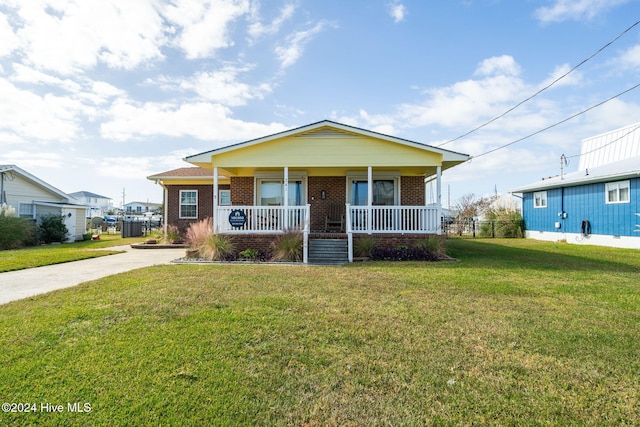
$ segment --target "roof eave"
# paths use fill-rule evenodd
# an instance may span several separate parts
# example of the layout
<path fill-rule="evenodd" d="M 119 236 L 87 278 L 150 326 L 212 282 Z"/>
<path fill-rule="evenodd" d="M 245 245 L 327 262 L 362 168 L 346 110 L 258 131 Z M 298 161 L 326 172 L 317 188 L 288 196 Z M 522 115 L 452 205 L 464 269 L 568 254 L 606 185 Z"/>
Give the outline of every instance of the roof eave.
<path fill-rule="evenodd" d="M 438 153 L 443 155 L 443 161 L 454 161 L 458 160 L 462 162 L 469 160 L 471 156 L 412 141 L 359 128 L 327 120 L 322 121 L 299 127 L 274 134 L 204 152 L 183 158 L 184 161 L 200 167 L 210 167 L 211 159 L 213 155 L 220 154 L 242 148 L 248 147 L 281 138 L 303 133 L 311 132 L 322 127 L 331 127 L 346 132 L 355 133 L 392 142 Z"/>

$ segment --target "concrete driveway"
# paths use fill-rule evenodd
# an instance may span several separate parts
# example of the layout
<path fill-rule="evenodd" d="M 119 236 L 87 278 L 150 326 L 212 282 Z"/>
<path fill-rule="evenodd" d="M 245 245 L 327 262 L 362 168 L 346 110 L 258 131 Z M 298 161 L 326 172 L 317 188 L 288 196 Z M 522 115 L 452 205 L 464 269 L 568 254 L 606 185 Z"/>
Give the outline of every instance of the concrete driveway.
<path fill-rule="evenodd" d="M 96 258 L 10 272 L 0 273 L 0 304 L 6 303 L 59 289 L 75 286 L 81 283 L 124 272 L 139 268 L 168 263 L 175 259 L 185 257 L 185 248 L 167 249 L 133 249 L 128 245 L 109 248 L 104 249 L 119 250 L 124 250 L 124 253 Z"/>

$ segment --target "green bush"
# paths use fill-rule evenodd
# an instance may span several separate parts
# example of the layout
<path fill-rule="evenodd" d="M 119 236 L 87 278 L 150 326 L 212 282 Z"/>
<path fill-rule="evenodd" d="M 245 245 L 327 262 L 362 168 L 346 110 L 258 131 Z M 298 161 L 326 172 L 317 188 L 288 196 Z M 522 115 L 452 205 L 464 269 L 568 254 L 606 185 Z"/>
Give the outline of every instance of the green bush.
<path fill-rule="evenodd" d="M 378 244 L 375 238 L 367 236 L 363 236 L 358 238 L 354 240 L 354 255 L 357 257 L 369 257 L 374 249 L 376 248 Z"/>
<path fill-rule="evenodd" d="M 446 255 L 446 240 L 445 236 L 432 235 L 419 240 L 414 244 L 414 248 L 426 251 L 441 257 Z"/>
<path fill-rule="evenodd" d="M 241 259 L 250 260 L 255 260 L 259 257 L 260 253 L 260 251 L 258 250 L 249 248 L 244 250 L 239 253 L 239 255 Z"/>
<path fill-rule="evenodd" d="M 61 215 L 51 214 L 40 216 L 40 237 L 43 242 L 47 244 L 55 242 L 64 242 L 69 238 L 67 237 L 68 229 L 64 223 L 64 219 Z"/>
<path fill-rule="evenodd" d="M 14 249 L 26 246 L 32 246 L 38 244 L 38 230 L 37 226 L 33 221 L 23 218 L 6 215 L 3 212 L 0 216 L 0 249 Z"/>
<path fill-rule="evenodd" d="M 480 228 L 480 236 L 485 237 L 508 238 L 520 238 L 524 237 L 523 228 L 523 219 L 521 214 L 517 212 L 502 210 L 491 211 L 489 217 L 489 221 L 481 223 Z"/>

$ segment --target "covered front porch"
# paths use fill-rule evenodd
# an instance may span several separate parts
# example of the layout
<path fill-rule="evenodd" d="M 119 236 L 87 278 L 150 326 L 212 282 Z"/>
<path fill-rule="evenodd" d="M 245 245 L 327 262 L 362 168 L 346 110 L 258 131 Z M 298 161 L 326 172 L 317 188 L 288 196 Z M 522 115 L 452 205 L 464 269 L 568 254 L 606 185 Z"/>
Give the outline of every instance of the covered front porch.
<path fill-rule="evenodd" d="M 440 234 L 442 172 L 469 158 L 465 155 L 329 121 L 324 121 L 296 129 L 195 155 L 184 160 L 213 172 L 213 216 L 215 233 L 254 235 L 279 234 L 294 230 L 304 234 L 304 261 L 307 262 L 309 233 L 339 232 L 346 235 L 349 242 L 349 261 L 353 261 L 353 236 L 358 234 L 393 235 L 411 234 L 415 235 Z"/>
<path fill-rule="evenodd" d="M 213 168 L 213 204 L 214 232 L 225 234 L 279 234 L 290 231 L 303 233 L 303 260 L 308 263 L 309 235 L 322 236 L 325 232 L 327 238 L 335 238 L 334 231 L 347 236 L 349 262 L 353 261 L 353 234 L 395 235 L 414 234 L 441 234 L 441 191 L 441 167 L 436 167 L 436 175 L 428 179 L 411 180 L 404 188 L 408 194 L 407 185 L 414 187 L 416 182 L 420 182 L 419 189 L 411 188 L 414 200 L 426 201 L 435 198 L 436 203 L 420 205 L 403 205 L 394 203 L 411 200 L 410 196 L 400 197 L 402 175 L 398 172 L 390 173 L 386 169 L 377 174 L 372 165 L 366 168 L 366 180 L 352 178 L 356 175 L 362 178 L 362 172 L 350 172 L 353 176 L 346 174 L 333 182 L 344 181 L 343 188 L 352 187 L 339 196 L 328 197 L 326 193 L 335 193 L 336 188 L 318 189 L 314 187 L 314 175 L 297 170 L 291 175 L 289 167 L 284 166 L 281 173 L 270 171 L 268 183 L 280 182 L 279 194 L 270 194 L 267 200 L 274 203 L 265 204 L 264 189 L 260 190 L 261 178 L 254 177 L 252 198 L 255 204 L 221 204 L 220 191 L 220 171 L 217 166 Z M 336 228 L 327 228 L 330 207 L 334 209 L 338 205 L 341 219 Z M 376 193 L 376 182 L 388 183 L 387 190 Z M 241 192 L 240 185 L 234 185 L 234 180 L 230 179 L 230 193 Z M 319 177 L 318 181 L 327 182 L 327 177 Z M 335 198 L 340 198 L 342 203 L 335 204 Z M 429 189 L 435 189 L 435 194 L 430 194 Z M 415 197 L 416 190 L 420 193 L 420 197 Z M 349 202 L 359 202 L 365 204 L 353 204 Z M 309 202 L 302 205 L 301 201 Z"/>

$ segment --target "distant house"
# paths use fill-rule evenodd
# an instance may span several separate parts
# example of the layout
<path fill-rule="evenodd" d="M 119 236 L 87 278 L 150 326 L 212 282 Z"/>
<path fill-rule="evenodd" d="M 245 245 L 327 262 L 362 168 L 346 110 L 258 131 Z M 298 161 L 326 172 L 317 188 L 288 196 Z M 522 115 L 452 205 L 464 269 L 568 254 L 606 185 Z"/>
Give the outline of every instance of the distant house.
<path fill-rule="evenodd" d="M 74 198 L 22 169 L 14 165 L 0 165 L 0 204 L 5 203 L 15 208 L 18 216 L 38 221 L 41 216 L 50 214 L 61 215 L 68 230 L 68 241 L 82 240 L 86 228 L 85 217 L 87 206 L 78 204 Z"/>
<path fill-rule="evenodd" d="M 304 235 L 304 258 L 307 263 L 307 250 L 321 244 L 320 240 L 343 240 L 346 252 L 352 260 L 354 236 L 376 235 L 378 239 L 396 245 L 409 239 L 441 232 L 441 173 L 469 159 L 467 155 L 330 121 L 322 121 L 287 131 L 189 156 L 185 160 L 196 167 L 178 169 L 153 175 L 147 178 L 162 185 L 165 191 L 166 225 L 174 225 L 183 231 L 192 223 L 205 218 L 213 218 L 214 232 L 234 235 L 239 244 L 254 248 L 268 246 L 269 239 L 290 229 L 300 230 Z M 434 197 L 426 196 L 429 188 L 436 188 Z M 436 200 L 432 205 L 426 200 Z"/>
<path fill-rule="evenodd" d="M 69 195 L 75 198 L 79 204 L 85 205 L 89 207 L 86 213 L 86 218 L 103 217 L 113 208 L 112 198 L 110 198 L 86 191 L 77 191 L 79 192 L 70 193 Z"/>
<path fill-rule="evenodd" d="M 570 243 L 587 244 L 640 249 L 640 183 L 640 123 L 583 140 L 581 159 L 578 171 L 547 179 L 511 190 L 515 193 L 521 193 L 523 214 L 526 230 L 526 237 L 549 241 L 565 240 Z"/>
<path fill-rule="evenodd" d="M 124 205 L 125 214 L 130 215 L 135 215 L 149 213 L 154 213 L 158 211 L 162 208 L 162 204 L 158 203 L 141 202 L 133 201 L 135 202 L 130 202 Z"/>

